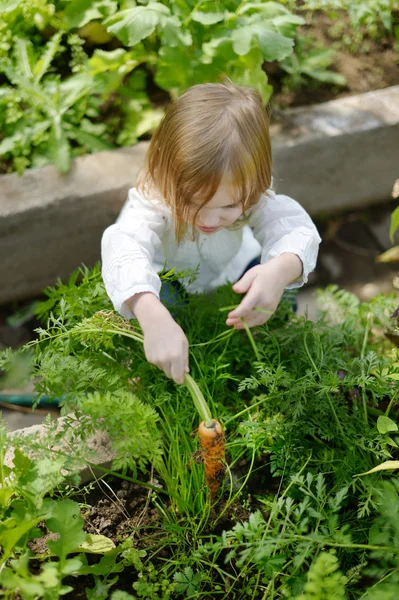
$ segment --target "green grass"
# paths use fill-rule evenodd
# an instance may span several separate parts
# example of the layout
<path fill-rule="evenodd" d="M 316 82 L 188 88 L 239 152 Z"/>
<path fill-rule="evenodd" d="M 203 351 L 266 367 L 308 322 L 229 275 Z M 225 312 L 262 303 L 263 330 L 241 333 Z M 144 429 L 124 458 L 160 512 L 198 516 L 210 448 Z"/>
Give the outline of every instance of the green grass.
<path fill-rule="evenodd" d="M 382 334 L 398 301 L 395 297 L 378 297 L 365 305 L 347 293 L 331 287 L 324 291 L 320 302 L 326 307 L 324 316 L 314 323 L 293 315 L 287 303 L 266 325 L 249 331 L 230 332 L 225 325 L 223 308 L 237 303 L 238 297 L 227 287 L 207 296 L 194 296 L 175 316 L 189 337 L 191 374 L 206 400 L 210 414 L 224 425 L 227 442 L 227 474 L 220 496 L 212 504 L 207 496 L 202 465 L 197 460 L 198 443 L 195 434 L 200 419 L 188 388 L 176 385 L 145 361 L 138 325 L 127 322 L 111 311 L 97 268 L 72 278 L 68 285 L 48 290 L 48 300 L 38 311 L 47 320 L 37 339 L 21 353 L 31 352 L 38 393 L 65 399 L 64 411 L 74 410 L 84 425 L 70 430 L 74 457 L 55 453 L 63 467 L 73 469 L 73 461 L 88 461 L 85 441 L 98 427 L 107 431 L 117 455 L 111 472 L 130 481 L 141 482 L 148 491 L 148 505 L 160 515 L 155 524 L 143 527 L 93 566 L 68 562 L 76 577 L 88 576 L 92 597 L 107 598 L 117 589 L 139 598 L 235 598 L 309 600 L 340 598 L 370 600 L 394 600 L 399 580 L 399 514 L 398 483 L 386 472 L 357 477 L 383 461 L 399 458 L 396 428 L 377 425 L 378 416 L 389 414 L 392 423 L 397 417 L 398 352 Z M 49 446 L 58 436 L 50 427 L 47 439 L 27 441 L 25 449 L 35 450 L 37 467 L 20 458 L 11 497 L 0 493 L 3 533 L 11 519 L 39 515 L 26 490 L 37 470 L 45 482 L 47 474 L 40 465 L 48 465 Z M 1 584 L 11 599 L 11 587 L 32 577 L 23 565 L 28 537 L 36 535 L 33 527 L 11 543 L 10 556 Z M 51 509 L 73 496 L 63 483 L 42 520 L 51 522 Z M 2 355 L 1 366 L 9 369 L 16 357 L 8 351 Z M 59 567 L 57 586 L 58 594 L 63 576 Z M 154 474 L 162 487 L 152 484 Z M 51 481 L 40 488 L 51 490 Z M 9 471 L 2 469 L 3 482 Z M 61 553 L 60 561 L 71 560 Z"/>

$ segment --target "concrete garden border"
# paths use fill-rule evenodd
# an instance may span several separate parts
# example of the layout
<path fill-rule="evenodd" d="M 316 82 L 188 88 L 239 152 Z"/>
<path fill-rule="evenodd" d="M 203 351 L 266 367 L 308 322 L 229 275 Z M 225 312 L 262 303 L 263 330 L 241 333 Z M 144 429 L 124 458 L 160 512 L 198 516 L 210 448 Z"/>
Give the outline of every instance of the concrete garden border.
<path fill-rule="evenodd" d="M 61 176 L 53 166 L 29 170 L 21 177 L 16 174 L 0 176 L 0 304 L 37 295 L 45 287 L 54 283 L 58 277 L 64 279 L 82 262 L 91 267 L 100 257 L 100 236 L 105 227 L 114 221 L 126 197 L 127 190 L 134 184 L 148 144 L 140 143 L 133 147 L 76 158 L 70 173 Z M 294 197 L 312 214 L 349 209 L 389 200 L 394 180 L 399 177 L 399 85 L 388 88 L 304 108 L 286 109 L 280 121 L 272 127 L 276 190 Z"/>

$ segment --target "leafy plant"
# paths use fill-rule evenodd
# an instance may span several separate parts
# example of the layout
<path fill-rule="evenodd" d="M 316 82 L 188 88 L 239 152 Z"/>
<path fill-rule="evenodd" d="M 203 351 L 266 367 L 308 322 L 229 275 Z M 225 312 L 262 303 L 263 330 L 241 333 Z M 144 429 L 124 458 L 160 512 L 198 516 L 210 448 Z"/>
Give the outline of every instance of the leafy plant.
<path fill-rule="evenodd" d="M 225 328 L 223 308 L 238 302 L 229 285 L 210 296 L 194 295 L 175 316 L 190 339 L 191 372 L 205 396 L 212 415 L 217 415 L 227 433 L 228 466 L 223 498 L 215 505 L 208 503 L 201 466 L 196 463 L 198 444 L 191 434 L 199 423 L 187 390 L 168 381 L 162 373 L 147 363 L 141 347 L 142 334 L 136 323 L 124 320 L 110 309 L 98 266 L 92 271 L 82 268 L 70 280 L 47 291 L 48 300 L 37 309 L 46 326 L 39 328 L 38 338 L 23 350 L 32 356 L 37 393 L 63 399 L 70 424 L 61 435 L 49 424 L 47 438 L 20 442 L 13 473 L 3 466 L 0 498 L 3 514 L 1 526 L 5 579 L 0 583 L 7 591 L 19 586 L 23 600 L 30 599 L 29 585 L 41 586 L 37 596 L 62 591 L 67 570 L 77 577 L 88 577 L 87 598 L 108 598 L 118 590 L 139 598 L 170 598 L 180 595 L 190 598 L 307 598 L 389 598 L 398 582 L 397 545 L 398 489 L 383 470 L 374 470 L 383 460 L 397 461 L 397 380 L 399 372 L 398 352 L 382 334 L 398 299 L 393 295 L 362 303 L 354 295 L 330 286 L 319 296 L 324 315 L 315 323 L 296 317 L 285 306 L 249 339 L 247 332 L 233 332 Z M 117 476 L 136 481 L 140 477 L 150 491 L 147 504 L 159 517 L 113 548 L 108 548 L 97 562 L 85 559 L 87 538 L 72 546 L 83 531 L 75 499 L 53 492 L 63 483 L 60 468 L 70 473 L 76 460 L 88 459 L 84 440 L 99 427 L 108 432 L 116 454 Z M 40 519 L 59 539 L 48 545 L 50 555 L 39 557 L 44 567 L 34 575 L 28 570 L 32 555 L 27 541 L 37 538 Z M 65 456 L 52 450 L 59 435 L 67 436 L 75 456 Z M 1 355 L 1 367 L 11 367 L 13 355 L 9 351 Z M 118 574 L 129 568 L 128 585 Z M 61 506 L 68 519 L 60 523 Z M 163 276 L 169 280 L 178 275 L 170 272 Z M 151 481 L 140 471 L 151 471 Z"/>
<path fill-rule="evenodd" d="M 366 28 L 368 34 L 372 37 L 379 38 L 385 31 L 392 32 L 393 24 L 393 12 L 398 9 L 398 5 L 397 0 L 369 0 L 365 2 L 361 0 L 305 0 L 302 7 L 305 10 L 321 10 L 338 19 L 337 11 L 343 11 L 349 15 L 350 22 L 353 30 L 359 32 L 362 27 Z"/>
<path fill-rule="evenodd" d="M 200 1 L 169 0 L 141 2 L 106 0 L 55 0 L 1 0 L 0 31 L 3 35 L 0 47 L 0 71 L 3 75 L 4 85 L 0 94 L 0 154 L 3 168 L 8 171 L 11 161 L 13 169 L 20 173 L 27 167 L 54 163 L 62 173 L 69 169 L 72 158 L 86 152 L 94 152 L 135 143 L 153 131 L 162 117 L 164 108 L 170 97 L 175 98 L 191 85 L 222 80 L 227 75 L 234 83 L 256 87 L 266 103 L 273 91 L 263 67 L 265 62 L 279 61 L 295 85 L 304 84 L 310 79 L 337 84 L 343 83 L 338 75 L 328 71 L 329 57 L 322 51 L 301 52 L 297 29 L 305 20 L 288 9 L 285 2 L 256 0 Z"/>
<path fill-rule="evenodd" d="M 331 64 L 334 52 L 328 48 L 311 49 L 307 48 L 304 39 L 299 39 L 296 44 L 295 53 L 285 59 L 281 63 L 281 67 L 288 75 L 285 80 L 285 84 L 292 89 L 296 89 L 307 85 L 309 80 L 341 86 L 346 86 L 346 80 L 344 76 L 334 71 L 327 69 Z"/>

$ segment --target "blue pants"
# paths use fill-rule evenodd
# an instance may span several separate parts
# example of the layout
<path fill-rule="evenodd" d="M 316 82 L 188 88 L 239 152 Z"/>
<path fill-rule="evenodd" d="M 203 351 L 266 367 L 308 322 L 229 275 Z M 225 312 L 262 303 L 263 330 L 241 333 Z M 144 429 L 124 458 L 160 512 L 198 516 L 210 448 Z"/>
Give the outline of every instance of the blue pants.
<path fill-rule="evenodd" d="M 183 286 L 177 280 L 170 282 L 163 282 L 160 294 L 160 300 L 168 308 L 178 307 L 187 304 L 187 300 L 186 299 L 187 293 Z M 288 300 L 292 305 L 293 311 L 297 312 L 296 291 L 294 290 L 285 290 L 282 300 Z M 260 259 L 259 257 L 252 260 L 247 266 L 239 278 L 240 279 L 251 268 L 260 264 Z"/>

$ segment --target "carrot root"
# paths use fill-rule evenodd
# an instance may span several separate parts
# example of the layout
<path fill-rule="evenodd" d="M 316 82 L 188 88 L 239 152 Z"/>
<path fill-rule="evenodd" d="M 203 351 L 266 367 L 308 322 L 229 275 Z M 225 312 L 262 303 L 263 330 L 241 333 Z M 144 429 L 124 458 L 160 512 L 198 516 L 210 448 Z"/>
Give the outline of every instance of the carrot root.
<path fill-rule="evenodd" d="M 224 445 L 224 433 L 221 425 L 217 420 L 212 420 L 210 426 L 206 426 L 205 421 L 201 422 L 198 428 L 199 439 L 204 463 L 205 480 L 209 491 L 210 497 L 214 498 L 218 492 L 225 473 L 224 458 L 225 454 Z"/>

